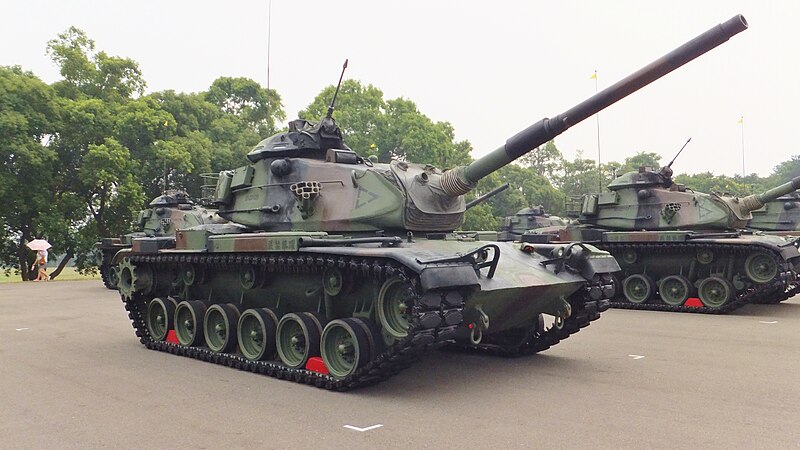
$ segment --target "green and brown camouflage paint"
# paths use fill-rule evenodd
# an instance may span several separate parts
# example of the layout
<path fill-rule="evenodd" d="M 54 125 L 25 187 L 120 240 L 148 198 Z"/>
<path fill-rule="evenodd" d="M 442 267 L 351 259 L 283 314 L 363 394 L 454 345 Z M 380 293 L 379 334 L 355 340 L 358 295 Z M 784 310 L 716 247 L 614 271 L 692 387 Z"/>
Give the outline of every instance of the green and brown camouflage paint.
<path fill-rule="evenodd" d="M 800 267 L 800 252 L 788 241 L 776 236 L 756 235 L 739 231 L 752 217 L 751 212 L 799 188 L 800 177 L 762 193 L 741 198 L 725 195 L 696 192 L 672 181 L 672 170 L 667 166 L 657 171 L 643 167 L 637 172 L 627 173 L 615 179 L 608 187 L 610 192 L 585 195 L 577 225 L 531 230 L 525 238 L 535 242 L 565 242 L 580 241 L 591 242 L 615 255 L 623 269 L 620 275 L 624 287 L 628 279 L 651 285 L 644 300 L 623 289 L 619 301 L 629 301 L 642 308 L 661 306 L 659 285 L 669 277 L 685 277 L 690 283 L 688 297 L 697 287 L 702 300 L 704 292 L 700 287 L 704 279 L 714 276 L 726 280 L 738 296 L 750 291 L 754 301 L 767 302 L 784 298 L 796 289 L 797 272 Z M 732 292 L 730 298 L 718 305 L 709 300 L 715 308 L 735 299 Z M 772 275 L 759 278 L 758 271 Z"/>
<path fill-rule="evenodd" d="M 289 130 L 261 141 L 247 156 L 250 164 L 219 174 L 214 199 L 220 216 L 232 222 L 228 225 L 199 225 L 178 231 L 175 249 L 158 248 L 145 238 L 138 238 L 120 266 L 120 292 L 143 343 L 154 349 L 172 348 L 162 344 L 176 303 L 201 302 L 210 311 L 229 310 L 228 323 L 203 328 L 206 336 L 230 332 L 237 311 L 269 313 L 285 324 L 307 321 L 302 336 L 268 332 L 265 327 L 246 335 L 237 329 L 240 344 L 254 336 L 275 336 L 278 348 L 313 342 L 313 352 L 326 348 L 325 329 L 356 317 L 380 330 L 373 338 L 389 346 L 378 356 L 359 355 L 371 358 L 366 368 L 415 352 L 419 346 L 448 342 L 472 348 L 518 354 L 541 351 L 597 319 L 615 290 L 610 275 L 620 267 L 609 253 L 587 244 L 538 244 L 499 242 L 497 232 L 453 233 L 462 224 L 465 207 L 464 196 L 478 181 L 601 110 L 717 46 L 748 27 L 743 17 L 737 16 L 690 41 L 623 80 L 561 114 L 540 121 L 508 139 L 504 145 L 468 165 L 445 170 L 430 165 L 401 161 L 378 165 L 348 148 L 332 117 L 333 103 L 320 123 L 297 120 L 290 123 Z M 313 380 L 307 372 L 297 372 L 284 355 L 263 365 L 253 360 L 246 364 L 230 347 L 206 359 L 260 370 L 301 381 Z M 335 378 L 349 387 L 362 381 L 362 372 L 355 370 Z M 183 347 L 172 349 L 179 353 L 208 355 L 209 350 Z M 369 376 L 387 377 L 393 369 L 379 367 Z M 330 340 L 332 352 L 347 349 Z M 545 323 L 544 315 L 552 316 L 553 324 Z M 323 379 L 324 386 L 340 386 Z M 141 327 L 146 315 L 148 328 Z"/>

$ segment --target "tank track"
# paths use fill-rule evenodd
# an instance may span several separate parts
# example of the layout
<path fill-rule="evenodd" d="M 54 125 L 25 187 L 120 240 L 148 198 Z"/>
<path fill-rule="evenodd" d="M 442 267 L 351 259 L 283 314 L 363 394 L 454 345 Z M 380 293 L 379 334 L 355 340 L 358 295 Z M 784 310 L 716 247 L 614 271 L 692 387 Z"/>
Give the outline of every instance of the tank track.
<path fill-rule="evenodd" d="M 780 279 L 780 272 L 775 280 L 742 291 L 732 300 L 717 308 L 703 306 L 699 307 L 675 306 L 662 303 L 649 303 L 637 304 L 628 302 L 621 293 L 609 304 L 614 308 L 640 310 L 648 310 L 710 314 L 722 314 L 730 312 L 750 303 L 776 303 L 786 299 L 782 297 L 793 291 L 792 295 L 800 291 L 800 287 L 787 288 Z M 645 249 L 650 254 L 655 254 L 679 251 L 689 252 L 699 248 L 703 248 L 715 250 L 723 250 L 729 253 L 739 253 L 746 254 L 753 249 L 747 247 L 721 244 L 667 243 L 654 243 L 652 244 L 604 244 L 602 248 L 614 254 L 631 249 Z M 767 294 L 771 291 L 784 293 L 774 295 L 782 300 L 766 299 Z M 779 261 L 779 267 L 783 266 L 779 255 L 772 251 L 773 256 Z M 763 250 L 767 250 L 767 247 L 759 247 Z"/>
<path fill-rule="evenodd" d="M 538 330 L 532 330 L 512 345 L 482 344 L 468 347 L 455 345 L 450 346 L 455 350 L 460 351 L 481 353 L 496 356 L 513 358 L 527 356 L 546 350 L 566 339 L 573 334 L 590 325 L 590 323 L 600 318 L 601 313 L 607 310 L 610 305 L 609 300 L 588 301 L 588 294 L 591 288 L 607 286 L 613 289 L 613 282 L 610 278 L 606 281 L 594 280 L 585 287 L 585 291 L 581 294 L 586 301 L 579 301 L 576 309 L 560 328 L 554 327 L 544 331 Z"/>
<path fill-rule="evenodd" d="M 344 391 L 380 382 L 394 375 L 409 366 L 421 356 L 430 345 L 453 339 L 457 327 L 463 319 L 464 295 L 456 289 L 421 296 L 413 289 L 415 298 L 409 335 L 388 347 L 374 359 L 345 379 L 337 379 L 328 375 L 304 369 L 292 369 L 276 361 L 251 361 L 237 354 L 215 353 L 203 347 L 189 347 L 161 341 L 153 341 L 147 329 L 145 319 L 147 302 L 153 297 L 135 293 L 129 298 L 121 295 L 137 336 L 148 349 L 166 352 L 265 375 L 331 390 Z M 130 257 L 132 262 L 164 265 L 185 262 L 212 265 L 215 269 L 240 268 L 242 264 L 258 264 L 266 266 L 269 271 L 290 273 L 319 270 L 332 265 L 358 271 L 363 275 L 382 280 L 398 276 L 409 281 L 413 287 L 417 284 L 416 276 L 409 276 L 403 268 L 387 261 L 364 258 L 291 255 L 272 255 L 153 255 L 135 255 Z"/>
<path fill-rule="evenodd" d="M 99 268 L 100 275 L 103 283 L 106 288 L 113 290 L 118 290 L 117 286 L 112 282 L 110 272 L 111 266 L 106 264 L 102 264 Z"/>
<path fill-rule="evenodd" d="M 789 285 L 788 289 L 783 289 L 782 292 L 778 292 L 774 294 L 774 297 L 770 298 L 761 298 L 752 303 L 765 304 L 777 304 L 789 299 L 800 293 L 800 285 L 797 281 Z"/>

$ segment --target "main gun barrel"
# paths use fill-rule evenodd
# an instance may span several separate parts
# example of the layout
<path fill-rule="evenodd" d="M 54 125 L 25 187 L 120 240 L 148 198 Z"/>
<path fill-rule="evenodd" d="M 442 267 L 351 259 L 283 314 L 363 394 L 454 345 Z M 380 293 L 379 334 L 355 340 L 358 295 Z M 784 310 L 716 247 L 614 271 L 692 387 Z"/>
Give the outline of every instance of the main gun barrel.
<path fill-rule="evenodd" d="M 446 172 L 442 184 L 443 189 L 451 196 L 461 195 L 472 189 L 479 180 L 557 136 L 573 125 L 582 121 L 614 103 L 658 79 L 725 42 L 731 37 L 747 29 L 747 22 L 742 15 L 738 15 L 712 28 L 632 74 L 563 113 L 551 118 L 545 118 L 508 139 L 504 145 L 481 158 L 464 167 L 459 167 Z"/>
<path fill-rule="evenodd" d="M 768 202 L 795 191 L 795 190 L 800 189 L 800 176 L 794 178 L 790 181 L 774 188 L 768 190 L 760 194 L 755 194 L 742 198 L 741 202 L 744 208 L 749 212 L 760 208 Z"/>

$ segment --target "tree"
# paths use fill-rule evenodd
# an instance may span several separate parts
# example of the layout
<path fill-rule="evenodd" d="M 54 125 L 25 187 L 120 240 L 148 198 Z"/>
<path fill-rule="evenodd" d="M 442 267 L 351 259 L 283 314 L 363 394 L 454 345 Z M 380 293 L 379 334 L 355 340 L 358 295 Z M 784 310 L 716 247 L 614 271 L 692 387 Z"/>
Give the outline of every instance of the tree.
<path fill-rule="evenodd" d="M 743 196 L 750 194 L 750 187 L 745 183 L 743 183 L 741 177 L 737 179 L 724 175 L 714 175 L 711 171 L 692 175 L 681 175 L 674 177 L 676 182 L 686 185 L 686 187 L 698 192 L 709 193 L 723 193 L 731 195 Z"/>
<path fill-rule="evenodd" d="M 60 213 L 53 201 L 53 175 L 56 169 L 56 153 L 45 144 L 51 137 L 58 123 L 58 113 L 53 90 L 30 72 L 24 72 L 18 67 L 0 67 L 0 205 L 0 242 L 0 264 L 7 272 L 14 267 L 25 280 L 34 255 L 25 247 L 25 243 L 35 238 L 47 235 Z"/>
<path fill-rule="evenodd" d="M 775 166 L 771 175 L 765 180 L 764 184 L 768 187 L 774 187 L 778 185 L 789 181 L 795 177 L 800 176 L 800 155 L 792 155 L 789 160 L 783 162 Z"/>
<path fill-rule="evenodd" d="M 641 151 L 633 156 L 627 157 L 622 165 L 618 169 L 618 175 L 630 172 L 638 172 L 640 167 L 647 167 L 658 170 L 661 166 L 660 162 L 661 158 L 660 155 L 652 152 L 647 152 Z"/>
<path fill-rule="evenodd" d="M 539 147 L 534 151 L 524 155 L 517 160 L 518 164 L 524 167 L 529 167 L 534 169 L 537 175 L 551 179 L 553 179 L 563 166 L 563 157 L 561 153 L 557 148 L 554 141 L 550 140 L 544 145 Z"/>
<path fill-rule="evenodd" d="M 135 94 L 142 95 L 146 85 L 137 63 L 131 59 L 110 56 L 103 52 L 95 53 L 95 43 L 81 30 L 73 26 L 61 34 L 55 39 L 48 42 L 47 53 L 59 67 L 64 80 L 53 85 L 61 96 L 75 100 L 82 98 L 96 98 L 116 102 L 123 101 Z"/>
<path fill-rule="evenodd" d="M 567 196 L 577 196 L 599 191 L 597 190 L 608 184 L 606 177 L 601 180 L 595 160 L 584 158 L 582 152 L 578 151 L 575 157 L 572 161 L 564 161 L 561 175 L 556 178 L 556 183 L 560 191 Z"/>
<path fill-rule="evenodd" d="M 364 86 L 356 80 L 345 80 L 342 84 L 335 107 L 334 118 L 342 131 L 347 145 L 359 154 L 377 156 L 380 162 L 388 162 L 392 159 L 397 159 L 420 163 L 429 163 L 441 168 L 447 168 L 470 162 L 471 145 L 466 141 L 455 141 L 454 130 L 449 122 L 434 122 L 418 110 L 416 104 L 411 100 L 400 98 L 384 101 L 382 91 L 372 85 Z M 326 114 L 328 106 L 335 90 L 335 86 L 327 86 L 306 109 L 300 112 L 300 117 L 312 121 L 317 121 Z"/>
<path fill-rule="evenodd" d="M 224 112 L 236 115 L 260 135 L 264 137 L 274 134 L 276 130 L 276 121 L 285 119 L 285 114 L 282 108 L 280 97 L 275 90 L 262 88 L 256 81 L 246 78 L 220 77 L 214 81 L 205 95 L 206 100 L 222 109 Z"/>

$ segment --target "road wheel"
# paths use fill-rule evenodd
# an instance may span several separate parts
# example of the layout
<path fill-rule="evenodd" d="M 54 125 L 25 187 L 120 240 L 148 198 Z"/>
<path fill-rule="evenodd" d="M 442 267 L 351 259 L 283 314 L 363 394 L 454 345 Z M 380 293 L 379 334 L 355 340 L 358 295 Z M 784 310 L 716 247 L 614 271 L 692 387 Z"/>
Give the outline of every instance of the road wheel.
<path fill-rule="evenodd" d="M 757 252 L 748 256 L 745 262 L 745 274 L 754 282 L 758 284 L 766 283 L 771 281 L 778 275 L 778 266 L 776 261 L 770 254 L 762 252 Z"/>
<path fill-rule="evenodd" d="M 653 281 L 649 276 L 641 274 L 635 274 L 627 277 L 623 282 L 623 294 L 628 301 L 635 304 L 640 304 L 644 303 L 652 297 L 655 291 L 655 285 Z"/>
<path fill-rule="evenodd" d="M 206 344 L 211 351 L 219 353 L 229 353 L 235 349 L 237 342 L 236 331 L 240 313 L 239 309 L 235 304 L 228 303 L 226 304 L 216 304 L 209 307 L 205 314 L 203 327 Z"/>
<path fill-rule="evenodd" d="M 338 319 L 329 322 L 322 333 L 321 342 L 321 355 L 330 374 L 336 378 L 341 379 L 353 374 L 368 361 L 370 352 L 368 338 L 363 328 L 351 319 Z"/>
<path fill-rule="evenodd" d="M 161 341 L 165 340 L 169 330 L 173 327 L 176 302 L 170 298 L 160 298 L 158 297 L 151 300 L 147 308 L 146 325 L 151 337 L 156 341 Z"/>
<path fill-rule="evenodd" d="M 720 277 L 713 276 L 703 279 L 698 287 L 698 294 L 703 304 L 710 308 L 718 308 L 722 306 L 732 298 L 734 293 L 734 288 L 728 280 Z"/>
<path fill-rule="evenodd" d="M 672 306 L 679 306 L 684 304 L 691 294 L 691 283 L 684 275 L 671 275 L 662 279 L 659 286 L 659 295 L 663 302 Z"/>
<path fill-rule="evenodd" d="M 271 309 L 265 308 L 260 308 L 256 309 L 249 309 L 243 312 L 238 323 L 238 339 L 240 351 L 247 359 L 256 361 L 273 359 L 276 351 L 275 344 L 275 340 L 278 322 L 275 314 Z"/>
<path fill-rule="evenodd" d="M 320 345 L 320 332 L 317 323 L 310 317 L 302 313 L 290 313 L 283 316 L 278 324 L 276 341 L 278 354 L 282 362 L 292 368 L 304 368 L 310 357 L 319 355 Z"/>
<path fill-rule="evenodd" d="M 175 314 L 175 326 L 176 336 L 180 344 L 187 346 L 199 346 L 204 343 L 203 322 L 207 308 L 202 301 L 183 301 L 178 304 Z"/>

